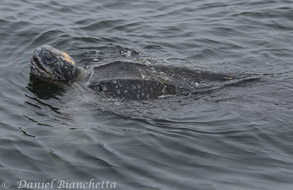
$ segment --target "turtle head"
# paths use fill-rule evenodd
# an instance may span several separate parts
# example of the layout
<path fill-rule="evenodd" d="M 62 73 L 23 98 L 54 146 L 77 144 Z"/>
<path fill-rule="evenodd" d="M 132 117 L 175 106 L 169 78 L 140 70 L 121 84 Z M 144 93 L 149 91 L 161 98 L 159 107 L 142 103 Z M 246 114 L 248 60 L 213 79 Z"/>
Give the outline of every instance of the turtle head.
<path fill-rule="evenodd" d="M 72 57 L 71 57 L 65 52 L 63 52 L 48 45 L 44 45 L 39 47 L 34 50 L 34 53 L 31 59 L 31 66 L 30 70 L 31 74 L 42 77 L 42 78 L 51 79 L 56 81 L 60 81 L 69 82 L 74 81 L 78 79 L 81 73 L 81 71 L 80 67 L 76 66 L 75 62 Z"/>

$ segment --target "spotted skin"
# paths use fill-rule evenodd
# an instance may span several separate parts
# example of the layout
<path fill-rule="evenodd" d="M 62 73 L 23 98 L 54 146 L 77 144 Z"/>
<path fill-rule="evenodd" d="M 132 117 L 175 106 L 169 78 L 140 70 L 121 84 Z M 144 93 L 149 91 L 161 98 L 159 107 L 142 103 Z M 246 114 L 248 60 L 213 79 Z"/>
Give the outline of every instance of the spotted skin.
<path fill-rule="evenodd" d="M 203 71 L 199 71 L 191 70 L 186 68 L 157 65 L 146 65 L 135 63 L 117 61 L 94 67 L 86 71 L 82 68 L 76 65 L 74 60 L 66 53 L 47 45 L 45 45 L 35 49 L 31 62 L 31 74 L 43 78 L 60 82 L 64 82 L 85 81 L 85 85 L 94 90 L 107 96 L 129 99 L 134 99 L 138 100 L 147 99 L 154 99 L 166 95 L 187 94 L 200 92 L 204 92 L 215 89 L 216 87 L 234 84 L 247 80 L 242 78 L 237 78 L 233 76 Z"/>
<path fill-rule="evenodd" d="M 201 89 L 206 89 L 206 85 L 213 83 L 220 83 L 226 80 L 226 75 L 220 74 L 215 74 L 208 72 L 193 71 L 186 68 L 162 66 L 163 65 L 150 66 L 128 62 L 116 61 L 100 66 L 94 67 L 91 75 L 88 80 L 88 85 L 93 89 L 111 96 L 116 97 L 140 99 L 153 99 L 165 95 L 188 94 Z"/>
<path fill-rule="evenodd" d="M 157 81 L 137 79 L 122 79 L 118 80 L 105 80 L 98 83 L 95 83 L 88 86 L 97 91 L 105 93 L 107 95 L 114 97 L 124 98 L 131 99 L 154 99 L 159 97 L 163 95 L 173 95 L 178 94 L 180 93 L 180 89 L 173 85 L 169 84 L 163 84 Z"/>

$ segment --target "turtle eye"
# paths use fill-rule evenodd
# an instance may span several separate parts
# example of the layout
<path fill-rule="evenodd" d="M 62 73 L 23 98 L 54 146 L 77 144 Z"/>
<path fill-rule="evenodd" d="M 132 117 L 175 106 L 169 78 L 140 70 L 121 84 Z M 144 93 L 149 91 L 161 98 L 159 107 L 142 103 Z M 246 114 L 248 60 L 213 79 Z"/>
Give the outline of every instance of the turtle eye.
<path fill-rule="evenodd" d="M 47 64 L 50 64 L 48 65 L 53 64 L 58 60 L 56 58 L 52 56 L 48 56 L 47 59 Z"/>

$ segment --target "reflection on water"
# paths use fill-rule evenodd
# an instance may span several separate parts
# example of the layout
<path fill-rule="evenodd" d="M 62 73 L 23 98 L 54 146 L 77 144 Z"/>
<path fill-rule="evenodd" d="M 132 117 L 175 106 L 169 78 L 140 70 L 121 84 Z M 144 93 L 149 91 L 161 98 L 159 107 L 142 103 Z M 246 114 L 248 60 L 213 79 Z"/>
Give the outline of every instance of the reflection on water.
<path fill-rule="evenodd" d="M 55 82 L 55 83 L 52 81 L 47 81 L 43 79 L 40 79 L 40 78 L 33 75 L 30 75 L 29 80 L 30 80 L 28 86 L 27 84 L 27 89 L 29 90 L 37 96 L 38 98 L 43 99 L 57 98 L 58 96 L 62 96 L 62 94 L 66 92 L 66 88 L 68 88 L 69 87 L 64 84 Z"/>
<path fill-rule="evenodd" d="M 0 127 L 1 131 L 0 146 L 0 181 L 9 180 L 12 189 L 16 189 L 18 180 L 37 181 L 65 180 L 72 181 L 109 181 L 117 183 L 117 189 L 246 189 L 281 189 L 287 190 L 293 188 L 292 113 L 292 83 L 293 42 L 292 27 L 292 1 L 238 1 L 226 0 L 221 2 L 215 1 L 118 1 L 54 1 L 40 2 L 29 0 L 13 1 L 3 0 L 0 6 L 0 88 Z M 108 98 L 99 95 L 79 83 L 63 86 L 29 76 L 30 60 L 34 48 L 44 44 L 48 44 L 69 53 L 84 68 L 119 60 L 130 61 L 148 64 L 162 64 L 166 66 L 180 66 L 218 73 L 240 73 L 261 76 L 260 80 L 225 87 L 215 91 L 194 96 L 189 95 L 139 101 Z"/>

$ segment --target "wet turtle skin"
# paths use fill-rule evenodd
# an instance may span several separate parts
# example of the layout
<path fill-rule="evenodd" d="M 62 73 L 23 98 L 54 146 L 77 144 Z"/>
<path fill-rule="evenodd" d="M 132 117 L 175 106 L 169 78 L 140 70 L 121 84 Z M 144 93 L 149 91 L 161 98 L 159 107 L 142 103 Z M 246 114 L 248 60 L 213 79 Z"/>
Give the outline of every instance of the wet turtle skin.
<path fill-rule="evenodd" d="M 87 70 L 77 65 L 73 59 L 66 53 L 47 45 L 43 45 L 35 49 L 31 61 L 31 74 L 38 77 L 49 80 L 62 83 L 70 83 L 78 81 L 82 81 L 90 88 L 107 96 L 129 99 L 135 99 L 139 100 L 144 99 L 154 99 L 162 96 L 200 92 L 201 89 L 205 89 L 221 83 L 235 79 L 229 75 L 213 73 L 205 71 L 197 71 L 186 68 L 178 67 L 173 67 L 161 65 L 147 65 L 136 63 L 117 61 L 98 66 L 93 67 Z"/>
<path fill-rule="evenodd" d="M 177 67 L 172 67 L 160 65 L 145 65 L 136 63 L 117 61 L 100 66 L 94 67 L 88 80 L 88 86 L 97 91 L 100 91 L 111 96 L 115 97 L 137 99 L 154 99 L 166 95 L 187 94 L 191 93 L 200 88 L 206 88 L 203 84 L 207 85 L 210 83 L 226 81 L 228 76 L 224 75 L 201 71 L 196 71 L 185 68 Z"/>

